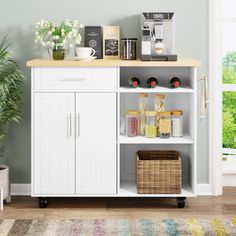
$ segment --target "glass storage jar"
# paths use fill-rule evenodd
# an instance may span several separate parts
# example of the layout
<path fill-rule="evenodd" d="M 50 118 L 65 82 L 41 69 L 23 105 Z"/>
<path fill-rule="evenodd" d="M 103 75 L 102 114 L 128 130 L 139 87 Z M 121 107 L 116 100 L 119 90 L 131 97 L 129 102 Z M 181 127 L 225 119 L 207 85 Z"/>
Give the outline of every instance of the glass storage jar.
<path fill-rule="evenodd" d="M 124 60 L 136 60 L 137 42 L 138 38 L 122 38 L 121 41 L 121 59 Z"/>
<path fill-rule="evenodd" d="M 126 117 L 126 135 L 129 137 L 135 137 L 139 135 L 139 114 L 137 110 L 128 110 Z"/>
<path fill-rule="evenodd" d="M 171 112 L 160 112 L 159 115 L 160 116 L 159 121 L 159 137 L 162 138 L 170 138 L 171 134 Z"/>
<path fill-rule="evenodd" d="M 143 136 L 145 135 L 145 113 L 147 109 L 148 101 L 148 94 L 146 93 L 140 93 L 139 96 L 139 103 L 138 107 L 139 107 L 140 125 L 140 135 Z"/>
<path fill-rule="evenodd" d="M 163 94 L 156 94 L 155 96 L 154 105 L 154 109 L 157 113 L 157 123 L 156 121 L 157 129 L 157 136 L 159 136 L 159 120 L 160 118 L 159 113 L 165 111 L 165 105 L 164 101 L 165 99 L 165 95 Z"/>
<path fill-rule="evenodd" d="M 171 115 L 172 115 L 171 120 L 171 124 L 172 130 L 171 128 L 171 133 L 173 137 L 182 137 L 183 135 L 183 111 L 181 110 L 173 110 L 175 111 L 171 111 Z"/>
<path fill-rule="evenodd" d="M 145 128 L 145 137 L 150 138 L 156 138 L 157 134 L 156 119 L 157 114 L 156 111 L 146 111 L 145 113 L 146 117 Z"/>

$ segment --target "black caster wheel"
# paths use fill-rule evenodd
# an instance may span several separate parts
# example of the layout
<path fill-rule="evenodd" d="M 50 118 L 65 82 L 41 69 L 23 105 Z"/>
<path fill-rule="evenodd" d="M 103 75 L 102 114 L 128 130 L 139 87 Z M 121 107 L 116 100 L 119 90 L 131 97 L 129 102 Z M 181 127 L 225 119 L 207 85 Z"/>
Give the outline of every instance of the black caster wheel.
<path fill-rule="evenodd" d="M 177 197 L 177 206 L 180 208 L 184 208 L 185 207 L 185 203 L 186 197 Z"/>
<path fill-rule="evenodd" d="M 48 202 L 46 197 L 40 197 L 38 198 L 39 204 L 39 208 L 46 208 L 48 206 Z"/>

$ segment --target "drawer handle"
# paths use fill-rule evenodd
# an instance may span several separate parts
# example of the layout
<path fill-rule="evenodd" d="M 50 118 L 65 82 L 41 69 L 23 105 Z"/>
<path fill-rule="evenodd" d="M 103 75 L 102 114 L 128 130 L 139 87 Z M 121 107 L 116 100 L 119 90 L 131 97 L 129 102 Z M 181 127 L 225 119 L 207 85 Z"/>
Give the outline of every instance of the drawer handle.
<path fill-rule="evenodd" d="M 58 81 L 63 82 L 81 82 L 87 80 L 87 78 L 63 78 L 65 79 L 61 79 Z"/>
<path fill-rule="evenodd" d="M 79 138 L 80 134 L 80 115 L 78 112 L 77 117 L 77 135 Z"/>
<path fill-rule="evenodd" d="M 72 137 L 72 114 L 70 113 L 67 117 L 67 121 L 68 123 L 67 128 L 68 126 L 67 130 L 68 128 L 68 137 Z"/>

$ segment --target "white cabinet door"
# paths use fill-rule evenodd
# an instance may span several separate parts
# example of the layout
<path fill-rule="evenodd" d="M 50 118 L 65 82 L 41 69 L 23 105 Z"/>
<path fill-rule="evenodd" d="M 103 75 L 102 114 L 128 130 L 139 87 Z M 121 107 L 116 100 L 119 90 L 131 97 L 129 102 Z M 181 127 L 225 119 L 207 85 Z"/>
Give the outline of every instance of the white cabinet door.
<path fill-rule="evenodd" d="M 76 96 L 76 168 L 76 194 L 99 195 L 112 194 L 116 193 L 116 93 L 77 93 Z"/>
<path fill-rule="evenodd" d="M 33 194 L 40 195 L 68 195 L 75 194 L 75 117 L 75 93 L 35 93 L 33 96 L 33 159 Z"/>

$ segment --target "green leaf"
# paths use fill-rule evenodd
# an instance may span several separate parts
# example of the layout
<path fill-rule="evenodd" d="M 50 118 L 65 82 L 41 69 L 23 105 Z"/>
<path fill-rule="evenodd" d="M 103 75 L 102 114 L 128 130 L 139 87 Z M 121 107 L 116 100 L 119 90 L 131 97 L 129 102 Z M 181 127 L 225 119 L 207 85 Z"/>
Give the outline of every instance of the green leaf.
<path fill-rule="evenodd" d="M 9 50 L 10 44 L 6 36 L 0 40 L 0 156 L 2 156 L 4 152 L 4 142 L 6 135 L 7 129 L 12 121 L 14 122 L 18 122 L 22 119 L 20 117 L 21 113 L 21 109 L 23 98 L 23 94 L 22 90 L 24 77 L 22 73 L 19 69 L 15 60 L 13 59 Z"/>

